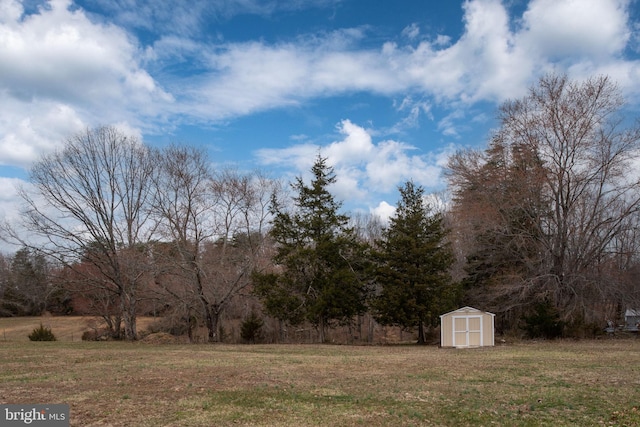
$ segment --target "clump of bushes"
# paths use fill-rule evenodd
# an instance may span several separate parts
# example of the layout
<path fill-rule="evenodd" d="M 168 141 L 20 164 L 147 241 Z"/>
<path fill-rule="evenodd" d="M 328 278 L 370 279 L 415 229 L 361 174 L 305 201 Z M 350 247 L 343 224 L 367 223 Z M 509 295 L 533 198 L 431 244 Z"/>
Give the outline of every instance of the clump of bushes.
<path fill-rule="evenodd" d="M 43 326 L 42 322 L 39 327 L 34 329 L 28 336 L 31 341 L 56 341 L 56 338 L 51 329 Z"/>

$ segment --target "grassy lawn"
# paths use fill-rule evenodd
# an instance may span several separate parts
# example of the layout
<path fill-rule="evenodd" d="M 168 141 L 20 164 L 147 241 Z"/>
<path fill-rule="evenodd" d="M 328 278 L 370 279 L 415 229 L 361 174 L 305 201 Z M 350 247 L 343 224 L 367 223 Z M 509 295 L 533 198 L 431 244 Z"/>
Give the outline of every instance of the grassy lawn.
<path fill-rule="evenodd" d="M 640 425 L 640 339 L 604 339 L 599 341 L 522 343 L 482 349 L 458 350 L 411 346 L 387 346 L 365 347 L 314 345 L 163 345 L 111 342 L 96 343 L 63 341 L 53 342 L 3 341 L 0 336 L 0 403 L 68 403 L 71 407 L 71 426 L 391 426 L 446 425 L 583 426 L 610 425 L 629 426 Z"/>

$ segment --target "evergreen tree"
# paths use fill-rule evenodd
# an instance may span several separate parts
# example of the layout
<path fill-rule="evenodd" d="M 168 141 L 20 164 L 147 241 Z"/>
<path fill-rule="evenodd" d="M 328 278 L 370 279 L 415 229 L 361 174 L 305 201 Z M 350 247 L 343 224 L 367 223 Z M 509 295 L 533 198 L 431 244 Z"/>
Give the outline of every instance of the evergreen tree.
<path fill-rule="evenodd" d="M 274 196 L 271 207 L 274 216 L 271 234 L 277 245 L 277 252 L 274 258 L 277 272 L 268 274 L 254 274 L 255 293 L 261 298 L 267 312 L 278 319 L 295 325 L 308 320 L 318 328 L 320 341 L 325 341 L 325 330 L 334 323 L 347 324 L 357 315 L 365 312 L 367 289 L 364 279 L 365 269 L 365 247 L 359 243 L 353 230 L 347 226 L 349 217 L 338 212 L 342 204 L 335 200 L 327 188 L 337 180 L 333 169 L 327 165 L 327 159 L 319 156 L 312 168 L 313 178 L 309 186 L 300 178 L 291 186 L 298 195 L 294 197 L 295 211 L 287 212 Z"/>
<path fill-rule="evenodd" d="M 466 221 L 470 223 L 473 238 L 465 249 L 467 264 L 465 268 L 467 275 L 462 281 L 466 301 L 481 306 L 498 314 L 498 323 L 502 326 L 517 324 L 529 305 L 543 301 L 546 295 L 527 294 L 527 303 L 523 303 L 514 284 L 529 281 L 531 286 L 536 285 L 534 278 L 544 262 L 545 249 L 543 244 L 545 232 L 542 224 L 547 223 L 551 208 L 544 192 L 545 171 L 537 153 L 523 144 L 505 145 L 500 139 L 494 139 L 484 153 L 485 160 L 474 179 L 465 188 L 458 191 L 456 202 L 473 203 L 472 207 L 459 205 L 454 207 L 454 214 L 460 223 Z"/>
<path fill-rule="evenodd" d="M 40 315 L 45 310 L 47 299 L 50 295 L 51 291 L 48 280 L 48 265 L 46 259 L 40 254 L 35 253 L 25 247 L 17 251 L 13 257 L 11 264 L 10 272 L 4 294 L 3 311 L 11 312 L 12 315 Z"/>
<path fill-rule="evenodd" d="M 377 258 L 379 262 L 376 277 L 380 292 L 373 301 L 373 306 L 377 320 L 382 324 L 400 326 L 404 328 L 418 328 L 418 343 L 425 344 L 425 326 L 435 326 L 439 315 L 450 307 L 457 292 L 448 271 L 453 262 L 453 255 L 449 244 L 445 242 L 446 233 L 442 215 L 431 213 L 431 209 L 424 201 L 424 189 L 410 181 L 400 188 L 401 197 L 395 216 L 391 218 L 390 226 L 384 230 Z"/>

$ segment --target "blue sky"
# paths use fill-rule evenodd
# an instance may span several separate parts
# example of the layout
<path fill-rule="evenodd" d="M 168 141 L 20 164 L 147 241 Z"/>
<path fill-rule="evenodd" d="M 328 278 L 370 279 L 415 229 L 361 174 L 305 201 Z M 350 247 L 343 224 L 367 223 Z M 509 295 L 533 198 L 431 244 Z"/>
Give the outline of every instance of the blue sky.
<path fill-rule="evenodd" d="M 479 0 L 457 1 L 405 0 L 383 1 L 357 0 L 205 0 L 175 1 L 139 0 L 35 1 L 0 0 L 0 219 L 16 219 L 19 209 L 15 184 L 26 185 L 27 170 L 38 157 L 59 148 L 66 137 L 88 127 L 113 124 L 153 145 L 180 143 L 206 147 L 215 167 L 234 166 L 241 170 L 261 169 L 284 180 L 307 173 L 318 152 L 329 158 L 339 177 L 333 191 L 349 210 L 389 214 L 397 198 L 396 187 L 410 178 L 432 192 L 444 188 L 442 171 L 449 154 L 462 147 L 483 147 L 495 122 L 495 110 L 505 99 L 521 97 L 540 76 L 550 72 L 566 73 L 575 80 L 605 73 L 615 79 L 629 102 L 629 111 L 637 116 L 640 87 L 640 7 L 636 0 Z"/>

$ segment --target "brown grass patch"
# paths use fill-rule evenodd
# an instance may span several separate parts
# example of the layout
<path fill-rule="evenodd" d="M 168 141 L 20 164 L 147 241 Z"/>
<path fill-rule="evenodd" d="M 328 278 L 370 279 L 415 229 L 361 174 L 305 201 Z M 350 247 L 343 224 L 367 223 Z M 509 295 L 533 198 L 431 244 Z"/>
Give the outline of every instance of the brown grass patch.
<path fill-rule="evenodd" d="M 89 316 L 45 316 L 35 317 L 22 317 L 0 318 L 0 341 L 29 341 L 28 336 L 31 332 L 41 324 L 46 327 L 51 329 L 58 341 L 81 341 L 84 332 L 92 329 L 92 325 L 101 325 L 101 319 Z M 148 326 L 156 320 L 152 317 L 138 317 L 137 322 L 138 331 L 142 331 L 148 328 Z"/>
<path fill-rule="evenodd" d="M 521 343 L 482 349 L 460 350 L 412 346 L 252 345 L 150 345 L 145 343 L 99 342 L 2 342 L 0 354 L 0 403 L 66 403 L 71 404 L 71 426 L 359 426 L 475 426 L 479 425 L 534 426 L 543 425 L 566 426 L 640 426 L 640 339 L 612 340 Z"/>

